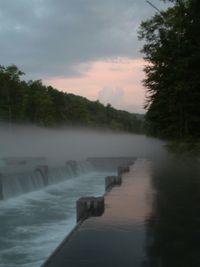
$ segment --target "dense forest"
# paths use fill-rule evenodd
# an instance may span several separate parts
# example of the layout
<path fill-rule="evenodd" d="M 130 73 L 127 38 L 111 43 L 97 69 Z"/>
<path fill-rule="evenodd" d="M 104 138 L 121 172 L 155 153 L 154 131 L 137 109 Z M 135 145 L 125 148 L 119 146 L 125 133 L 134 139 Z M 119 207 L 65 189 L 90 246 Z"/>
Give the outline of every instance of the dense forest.
<path fill-rule="evenodd" d="M 163 0 L 163 2 L 171 2 L 168 9 L 164 11 L 159 11 L 156 7 L 152 5 L 157 11 L 155 15 L 149 20 L 142 22 L 139 32 L 139 38 L 145 42 L 142 50 L 146 64 L 145 70 L 146 76 L 144 83 L 147 89 L 146 109 L 147 109 L 146 119 L 149 132 L 153 135 L 169 139 L 184 140 L 200 138 L 200 0 Z"/>
<path fill-rule="evenodd" d="M 25 74 L 14 65 L 6 67 L 0 65 L 0 122 L 19 123 L 30 123 L 36 125 L 48 127 L 77 126 L 96 127 L 100 127 L 131 132 L 140 133 L 142 130 L 143 121 L 134 114 L 124 111 L 114 109 L 109 103 L 106 107 L 98 101 L 90 101 L 83 97 L 70 94 L 59 91 L 50 86 L 45 86 L 40 80 L 32 81 L 25 81 L 21 79 L 21 76 Z"/>

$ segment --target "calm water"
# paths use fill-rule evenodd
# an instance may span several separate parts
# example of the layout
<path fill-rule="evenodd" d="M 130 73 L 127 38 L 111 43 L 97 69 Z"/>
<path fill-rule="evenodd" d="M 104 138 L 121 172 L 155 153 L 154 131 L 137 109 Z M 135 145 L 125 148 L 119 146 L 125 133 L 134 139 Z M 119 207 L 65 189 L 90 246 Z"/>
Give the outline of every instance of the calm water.
<path fill-rule="evenodd" d="M 154 189 L 152 211 L 147 218 L 147 224 L 146 228 L 148 241 L 146 250 L 151 266 L 174 267 L 195 267 L 200 266 L 200 259 L 199 255 L 200 251 L 200 167 L 199 163 L 192 159 L 186 159 L 182 160 L 178 159 L 162 167 L 157 168 L 152 175 L 151 182 Z"/>

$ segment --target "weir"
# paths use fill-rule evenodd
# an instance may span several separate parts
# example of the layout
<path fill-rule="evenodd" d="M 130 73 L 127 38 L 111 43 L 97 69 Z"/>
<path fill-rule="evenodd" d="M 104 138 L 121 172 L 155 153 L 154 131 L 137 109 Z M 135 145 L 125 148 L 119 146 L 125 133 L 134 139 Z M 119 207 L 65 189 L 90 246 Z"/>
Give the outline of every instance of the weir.
<path fill-rule="evenodd" d="M 48 167 L 47 165 L 46 165 L 40 165 L 36 167 L 35 172 L 39 172 L 43 180 L 44 186 L 47 186 L 49 183 Z"/>
<path fill-rule="evenodd" d="M 105 188 L 106 192 L 114 186 L 116 185 L 120 186 L 122 183 L 122 179 L 121 175 L 119 176 L 107 176 L 105 179 Z"/>
<path fill-rule="evenodd" d="M 136 158 L 134 157 L 95 157 L 91 158 L 86 159 L 93 165 L 95 169 L 100 171 L 104 170 L 110 171 L 115 170 L 120 166 L 125 166 L 133 164 Z"/>
<path fill-rule="evenodd" d="M 89 217 L 93 217 L 100 216 L 103 214 L 105 206 L 104 203 L 104 197 L 82 197 L 77 201 L 76 205 L 77 219 L 77 223 L 86 219 Z"/>
<path fill-rule="evenodd" d="M 0 200 L 3 200 L 3 190 L 2 177 L 1 172 L 0 174 Z"/>
<path fill-rule="evenodd" d="M 78 165 L 77 161 L 73 160 L 69 160 L 71 161 L 67 161 L 66 164 L 68 166 L 70 166 L 75 176 L 76 174 L 77 176 L 78 169 Z"/>
<path fill-rule="evenodd" d="M 118 186 L 106 192 L 104 196 L 97 198 L 87 197 L 89 198 L 82 198 L 77 201 L 77 218 L 78 224 L 70 234 L 63 241 L 49 258 L 41 267 L 63 267 L 67 266 L 74 267 L 103 267 L 101 266 L 109 267 L 111 266 L 120 267 L 124 266 L 129 267 L 133 267 L 149 266 L 148 259 L 145 249 L 145 229 L 146 219 L 151 211 L 146 198 L 146 193 L 151 194 L 145 191 L 149 188 L 150 192 L 149 162 L 138 159 L 133 166 L 121 165 L 118 171 L 119 176 L 111 176 L 106 178 L 106 188 L 115 185 L 119 185 L 119 181 L 117 177 L 122 179 L 123 183 L 120 187 Z M 101 215 L 102 210 L 104 210 L 103 214 Z"/>
<path fill-rule="evenodd" d="M 74 178 L 92 171 L 116 171 L 117 167 L 124 164 L 131 163 L 134 161 L 134 157 L 116 157 L 104 158 L 90 158 L 85 161 L 79 161 L 73 160 L 67 161 L 65 165 L 57 167 L 51 167 L 46 164 L 41 164 L 33 165 L 40 162 L 44 163 L 45 159 L 43 158 L 9 158 L 3 160 L 7 163 L 7 168 L 3 168 L 0 177 L 0 200 L 5 200 L 11 198 L 34 191 L 41 189 L 50 185 L 62 182 L 68 180 L 66 179 Z M 119 167 L 118 173 L 124 169 L 128 167 Z"/>
<path fill-rule="evenodd" d="M 71 178 L 75 178 L 79 176 L 90 172 L 94 170 L 94 169 L 91 163 L 87 161 L 68 161 L 65 166 L 53 167 L 46 165 L 33 165 L 29 168 L 27 167 L 27 163 L 24 158 L 19 160 L 11 158 L 13 159 L 7 160 L 7 168 L 3 168 L 0 174 L 0 200 L 5 200 L 11 198 L 34 191 L 39 190 L 53 184 L 59 183 L 67 180 Z M 36 160 L 39 161 L 39 159 Z"/>
<path fill-rule="evenodd" d="M 199 221 L 200 211 L 199 207 L 200 193 L 199 164 L 191 159 L 177 160 L 173 158 L 168 162 L 161 163 L 138 160 L 130 167 L 129 172 L 123 173 L 119 172 L 120 176 L 110 172 L 91 172 L 87 175 L 58 184 L 24 198 L 18 200 L 4 201 L 0 202 L 0 219 L 1 223 L 0 234 L 1 238 L 0 247 L 0 261 L 2 266 L 40 266 L 60 243 L 60 245 L 43 266 L 58 267 L 68 266 L 72 267 L 115 266 L 141 267 L 150 266 L 157 267 L 162 266 L 200 266 L 199 253 Z M 76 222 L 75 203 L 81 196 L 85 197 L 78 203 L 81 203 L 83 215 L 77 214 L 78 225 L 73 229 Z M 49 176 L 50 180 L 60 173 L 60 178 L 69 166 L 50 171 Z M 105 187 L 109 188 L 104 195 L 104 180 L 107 175 L 107 187 L 105 182 Z M 117 177 L 121 177 L 122 181 L 121 186 L 115 183 Z M 100 211 L 101 203 L 105 205 L 102 216 Z M 82 162 L 81 168 L 85 168 Z"/>
<path fill-rule="evenodd" d="M 0 253 L 0 260 L 4 266 L 11 266 L 23 264 L 25 266 L 40 266 L 47 258 L 53 250 L 62 240 L 65 235 L 70 240 L 73 235 L 89 220 L 99 220 L 107 213 L 111 206 L 108 199 L 112 193 L 122 189 L 126 183 L 126 177 L 129 173 L 122 173 L 118 176 L 116 167 L 115 171 L 107 172 L 102 169 L 102 172 L 96 172 L 94 166 L 88 161 L 78 162 L 78 173 L 82 172 L 81 176 L 75 176 L 70 166 L 66 165 L 49 168 L 48 173 L 49 184 L 47 189 L 19 198 L 7 201 L 2 201 L 1 206 L 1 239 L 0 246 L 3 248 Z M 76 222 L 76 201 L 82 196 L 87 199 L 81 199 L 88 204 L 83 204 L 85 210 L 82 216 L 78 218 L 78 212 L 77 215 L 78 225 L 73 232 L 72 230 Z M 23 193 L 21 188 L 23 180 L 27 178 L 27 173 L 23 179 L 18 176 L 8 180 L 10 184 L 10 196 L 12 192 L 12 184 L 22 179 L 20 187 L 16 189 Z M 44 182 L 40 173 L 36 172 L 41 184 L 40 189 L 44 187 Z M 21 252 L 25 244 L 27 244 L 23 259 L 21 256 Z M 12 239 L 13 233 L 15 233 L 15 239 L 11 244 L 6 241 Z M 9 225 L 8 220 L 12 221 L 12 232 Z M 65 177 L 68 172 L 70 179 Z M 120 162 L 120 167 L 126 167 Z M 109 181 L 109 185 L 106 186 L 106 180 Z M 63 183 L 57 184 L 64 179 Z M 133 170 L 131 166 L 130 172 Z M 120 206 L 120 202 L 116 207 Z M 97 226 L 93 224 L 94 228 Z"/>

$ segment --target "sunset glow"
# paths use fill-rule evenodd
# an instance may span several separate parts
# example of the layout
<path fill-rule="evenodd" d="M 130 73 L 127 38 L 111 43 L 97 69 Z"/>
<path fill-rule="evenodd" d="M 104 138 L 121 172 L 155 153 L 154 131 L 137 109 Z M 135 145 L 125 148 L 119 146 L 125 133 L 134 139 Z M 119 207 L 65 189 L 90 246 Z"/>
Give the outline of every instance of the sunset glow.
<path fill-rule="evenodd" d="M 144 100 L 144 89 L 142 86 L 142 81 L 144 77 L 143 70 L 144 65 L 144 61 L 141 59 L 117 58 L 116 60 L 98 61 L 91 63 L 88 67 L 80 65 L 80 68 L 85 68 L 86 70 L 84 74 L 80 77 L 60 78 L 55 77 L 44 81 L 45 83 L 54 87 L 58 89 L 66 92 L 75 94 L 80 95 L 92 100 L 98 100 L 105 104 L 110 103 L 115 107 L 120 109 L 124 108 L 132 112 L 144 112 L 143 108 Z"/>

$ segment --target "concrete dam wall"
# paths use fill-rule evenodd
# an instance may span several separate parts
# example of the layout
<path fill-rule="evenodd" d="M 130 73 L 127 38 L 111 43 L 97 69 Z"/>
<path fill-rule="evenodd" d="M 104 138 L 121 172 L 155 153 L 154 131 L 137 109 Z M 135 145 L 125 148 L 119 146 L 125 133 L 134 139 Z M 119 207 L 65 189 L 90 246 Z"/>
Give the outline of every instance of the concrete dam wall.
<path fill-rule="evenodd" d="M 87 224 L 89 218 L 99 217 L 103 216 L 104 212 L 105 212 L 106 206 L 105 202 L 111 191 L 113 187 L 117 186 L 121 186 L 123 182 L 123 176 L 130 171 L 130 165 L 134 164 L 135 159 L 131 158 L 115 158 L 111 158 L 111 167 L 117 169 L 117 176 L 109 176 L 105 177 L 105 195 L 98 197 L 92 197 L 90 196 L 86 197 L 82 197 L 78 199 L 76 204 L 77 220 L 77 224 L 71 232 L 56 249 L 49 258 L 41 267 L 50 267 L 79 266 L 87 266 L 90 260 L 90 255 L 85 255 L 86 258 L 85 263 L 87 265 L 82 265 L 81 258 L 79 262 L 79 254 L 76 254 L 77 260 L 75 265 L 70 262 L 70 258 L 74 256 L 73 251 L 71 255 L 70 248 L 70 243 L 74 241 L 74 236 L 78 235 L 81 230 L 83 229 L 85 224 Z M 89 161 L 98 167 L 98 169 L 103 168 L 103 166 L 108 167 L 108 159 L 96 158 Z M 82 247 L 87 246 L 87 235 L 82 241 Z M 64 250 L 65 252 L 67 247 L 67 253 L 65 256 L 63 253 Z M 98 227 L 98 224 L 94 223 L 94 228 Z M 99 254 L 96 259 L 101 258 L 101 255 Z M 95 263 L 93 266 L 97 266 Z M 119 166 L 119 162 L 121 165 Z M 96 249 L 95 247 L 92 249 Z"/>

